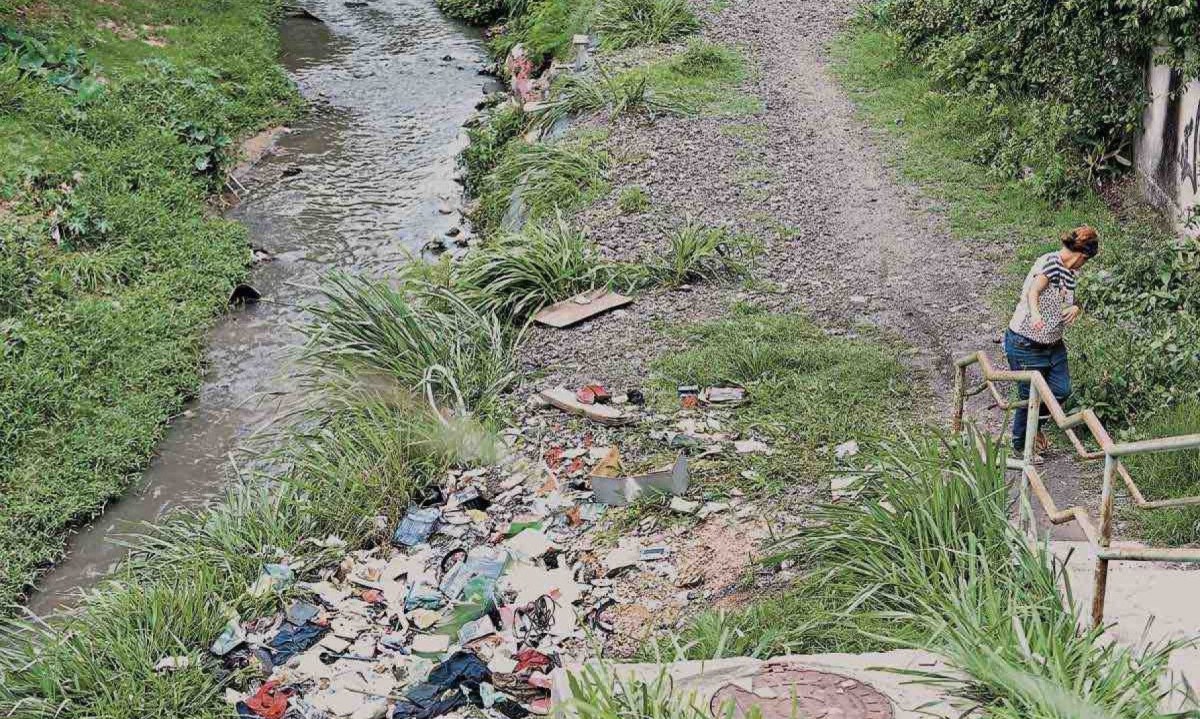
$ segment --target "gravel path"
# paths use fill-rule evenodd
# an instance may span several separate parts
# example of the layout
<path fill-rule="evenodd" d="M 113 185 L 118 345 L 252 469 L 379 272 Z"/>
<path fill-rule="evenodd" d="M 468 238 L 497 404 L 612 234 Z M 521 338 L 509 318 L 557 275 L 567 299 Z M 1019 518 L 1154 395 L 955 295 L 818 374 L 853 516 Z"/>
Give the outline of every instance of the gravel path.
<path fill-rule="evenodd" d="M 613 179 L 615 189 L 635 183 L 648 189 L 654 209 L 642 215 L 621 216 L 610 199 L 585 212 L 581 221 L 606 254 L 630 259 L 652 253 L 665 244 L 667 232 L 688 217 L 759 237 L 766 244 L 755 276 L 771 289 L 704 285 L 681 291 L 651 293 L 627 310 L 566 331 L 535 330 L 523 353 L 527 368 L 542 371 L 539 382 L 560 381 L 574 387 L 591 378 L 617 387 L 645 379 L 649 361 L 672 347 L 662 332 L 664 325 L 721 315 L 733 301 L 750 299 L 780 311 L 805 311 L 832 332 L 851 332 L 866 323 L 908 345 L 913 369 L 928 378 L 938 398 L 928 408 L 936 416 L 948 413 L 951 357 L 976 349 L 991 347 L 1003 324 L 990 312 L 985 298 L 1001 278 L 997 269 L 951 237 L 943 222 L 913 190 L 901 184 L 884 162 L 885 155 L 831 75 L 826 58 L 828 44 L 848 17 L 853 2 L 748 0 L 707 18 L 710 38 L 742 47 L 755 70 L 743 90 L 763 100 L 765 111 L 755 116 L 661 119 L 653 125 L 622 123 L 613 131 L 611 145 L 632 161 L 620 163 Z"/>

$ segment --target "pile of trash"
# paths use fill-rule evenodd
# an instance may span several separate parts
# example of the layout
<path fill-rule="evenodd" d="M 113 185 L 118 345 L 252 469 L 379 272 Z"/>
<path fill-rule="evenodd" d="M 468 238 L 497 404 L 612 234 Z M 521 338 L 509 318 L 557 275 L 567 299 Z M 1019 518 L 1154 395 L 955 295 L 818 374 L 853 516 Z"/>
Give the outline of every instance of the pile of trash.
<path fill-rule="evenodd" d="M 704 577 L 700 565 L 676 567 L 670 546 L 640 541 L 656 527 L 646 521 L 611 546 L 597 546 L 589 530 L 610 508 L 650 491 L 674 495 L 671 510 L 701 517 L 739 510 L 740 497 L 724 502 L 689 502 L 681 496 L 688 488 L 688 454 L 683 450 L 664 468 L 639 474 L 625 473 L 610 427 L 601 422 L 594 430 L 567 430 L 559 413 L 539 413 L 526 418 L 526 426 L 504 431 L 512 453 L 496 467 L 451 471 L 442 483 L 413 505 L 394 529 L 379 517 L 380 538 L 372 548 L 346 552 L 333 537 L 320 543 L 329 558 L 323 565 L 269 563 L 248 591 L 253 596 L 279 596 L 281 610 L 273 615 L 244 622 L 234 616 L 210 648 L 231 673 L 250 667 L 261 680 L 248 691 L 229 690 L 227 698 L 243 717 L 310 719 L 429 719 L 473 709 L 498 719 L 550 713 L 550 672 L 589 653 L 589 634 L 611 632 L 615 605 L 636 606 L 629 617 L 644 624 L 664 601 L 623 595 L 613 580 L 643 573 L 657 576 L 672 594 L 663 599 L 681 607 L 699 596 Z M 568 396 L 573 402 L 607 400 L 608 390 L 594 384 Z M 682 537 L 681 527 L 672 536 L 660 532 L 652 538 Z"/>

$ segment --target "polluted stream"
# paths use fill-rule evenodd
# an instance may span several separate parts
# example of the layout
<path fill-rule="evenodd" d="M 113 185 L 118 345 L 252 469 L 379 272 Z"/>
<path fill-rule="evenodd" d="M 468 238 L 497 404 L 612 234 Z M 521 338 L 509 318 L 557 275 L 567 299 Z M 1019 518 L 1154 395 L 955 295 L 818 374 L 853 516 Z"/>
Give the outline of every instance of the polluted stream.
<path fill-rule="evenodd" d="M 231 476 L 230 455 L 241 443 L 299 405 L 295 356 L 304 339 L 296 327 L 307 320 L 300 306 L 314 299 L 312 287 L 332 270 L 383 278 L 416 256 L 431 238 L 442 236 L 462 219 L 446 212 L 462 192 L 453 179 L 456 153 L 466 144 L 461 130 L 485 92 L 494 89 L 495 81 L 478 73 L 487 56 L 478 33 L 444 18 L 429 0 L 373 0 L 353 3 L 332 0 L 305 5 L 315 18 L 290 16 L 281 23 L 281 60 L 309 104 L 309 110 L 290 130 L 280 135 L 272 150 L 243 177 L 242 199 L 226 216 L 248 226 L 253 246 L 271 258 L 254 267 L 249 280 L 265 300 L 236 309 L 219 321 L 209 334 L 205 360 L 206 372 L 197 398 L 173 421 L 142 479 L 130 492 L 71 538 L 67 556 L 43 577 L 27 606 L 42 616 L 65 605 L 111 571 L 127 551 L 114 540 L 175 509 L 199 507 L 219 496 Z"/>

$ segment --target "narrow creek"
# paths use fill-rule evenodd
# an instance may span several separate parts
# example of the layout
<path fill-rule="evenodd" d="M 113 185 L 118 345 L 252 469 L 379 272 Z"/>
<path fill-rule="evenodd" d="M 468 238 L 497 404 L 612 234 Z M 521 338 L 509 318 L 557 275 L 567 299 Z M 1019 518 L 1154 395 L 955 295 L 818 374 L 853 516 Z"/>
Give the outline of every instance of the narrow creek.
<path fill-rule="evenodd" d="M 245 307 L 223 318 L 210 333 L 206 355 L 206 375 L 198 396 L 172 424 L 140 483 L 71 539 L 68 555 L 42 579 L 28 606 L 40 615 L 50 613 L 109 572 L 125 551 L 111 540 L 174 509 L 199 507 L 219 494 L 228 480 L 230 451 L 298 401 L 291 360 L 301 339 L 294 326 L 306 319 L 297 305 L 311 299 L 311 287 L 333 268 L 381 277 L 408 261 L 430 238 L 444 234 L 460 218 L 442 213 L 446 198 L 456 198 L 461 189 L 453 180 L 455 156 L 465 142 L 461 129 L 492 80 L 477 73 L 486 56 L 479 34 L 442 16 L 430 0 L 371 0 L 367 3 L 314 0 L 305 7 L 323 21 L 289 17 L 281 25 L 282 61 L 312 107 L 249 174 L 242 200 L 227 216 L 249 226 L 253 244 L 275 256 L 253 270 L 251 282 L 269 301 Z"/>

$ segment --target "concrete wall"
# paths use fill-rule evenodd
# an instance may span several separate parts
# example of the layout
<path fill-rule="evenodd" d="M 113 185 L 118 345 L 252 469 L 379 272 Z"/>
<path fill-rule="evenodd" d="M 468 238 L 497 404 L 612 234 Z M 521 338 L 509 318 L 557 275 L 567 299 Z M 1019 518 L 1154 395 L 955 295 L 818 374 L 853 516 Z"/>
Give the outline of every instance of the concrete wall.
<path fill-rule="evenodd" d="M 1135 153 L 1140 183 L 1144 194 L 1150 201 L 1172 217 L 1180 229 L 1194 236 L 1200 235 L 1200 228 L 1186 229 L 1184 224 L 1194 208 L 1200 213 L 1200 92 L 1200 80 L 1184 84 L 1179 73 L 1167 67 L 1152 62 L 1146 79 L 1153 97 L 1143 116 L 1143 131 L 1137 142 Z"/>

